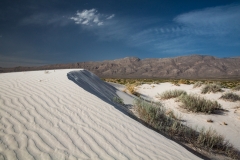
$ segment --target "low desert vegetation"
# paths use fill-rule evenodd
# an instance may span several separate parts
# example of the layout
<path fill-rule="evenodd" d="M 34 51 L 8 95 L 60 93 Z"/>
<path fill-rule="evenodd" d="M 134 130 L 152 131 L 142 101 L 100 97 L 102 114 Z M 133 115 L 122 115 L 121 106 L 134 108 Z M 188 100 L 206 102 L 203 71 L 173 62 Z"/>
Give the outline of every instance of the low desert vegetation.
<path fill-rule="evenodd" d="M 113 97 L 113 102 L 123 105 L 124 103 L 122 98 L 118 97 Z"/>
<path fill-rule="evenodd" d="M 196 88 L 201 87 L 204 83 L 202 81 L 198 81 L 194 83 L 193 88 Z"/>
<path fill-rule="evenodd" d="M 141 95 L 136 91 L 136 86 L 138 85 L 134 84 L 127 84 L 126 87 L 125 92 L 128 91 L 132 94 L 138 97 Z"/>
<path fill-rule="evenodd" d="M 234 91 L 240 91 L 240 85 L 238 85 L 232 88 Z"/>
<path fill-rule="evenodd" d="M 221 86 L 218 84 L 214 84 L 216 83 L 212 84 L 208 84 L 204 85 L 201 91 L 202 94 L 210 93 L 210 92 L 214 93 L 218 92 L 222 92 Z"/>
<path fill-rule="evenodd" d="M 234 93 L 230 92 L 224 94 L 219 98 L 227 101 L 229 101 L 234 102 L 240 100 L 240 96 Z"/>
<path fill-rule="evenodd" d="M 202 129 L 199 131 L 193 129 L 182 124 L 179 118 L 176 118 L 176 117 L 172 111 L 169 115 L 169 112 L 165 108 L 162 103 L 151 103 L 147 102 L 142 99 L 137 99 L 135 102 L 135 106 L 140 118 L 144 121 L 149 125 L 158 131 L 167 135 L 176 140 L 180 141 L 184 143 L 188 143 L 200 149 L 204 149 L 208 151 L 212 151 L 216 153 L 219 153 L 224 154 L 232 158 L 236 159 L 240 158 L 238 151 L 233 148 L 231 144 L 230 144 L 220 135 L 214 130 L 212 129 L 207 129 L 209 130 Z"/>
<path fill-rule="evenodd" d="M 221 105 L 216 101 L 213 101 L 207 100 L 197 95 L 196 95 L 190 94 L 192 95 L 182 95 L 178 97 L 178 99 L 183 105 L 181 106 L 189 111 L 196 112 L 200 112 L 207 113 L 209 114 L 214 113 L 215 110 L 217 110 L 221 109 Z"/>
<path fill-rule="evenodd" d="M 200 81 L 200 80 L 180 79 L 126 79 L 113 78 L 109 79 L 102 79 L 107 82 L 111 82 L 120 84 L 124 85 L 129 84 L 134 84 L 138 85 L 145 84 L 157 84 L 167 82 L 169 82 L 173 84 L 178 86 L 181 84 L 195 84 L 195 83 Z M 224 88 L 233 88 L 237 86 L 240 86 L 240 80 L 201 80 L 202 83 L 205 84 L 215 84 L 217 83 Z"/>
<path fill-rule="evenodd" d="M 176 89 L 175 90 L 171 90 L 163 92 L 162 94 L 158 94 L 157 97 L 158 98 L 165 100 L 165 99 L 169 99 L 178 97 L 182 95 L 183 93 L 184 95 L 187 94 L 184 90 L 180 90 Z"/>

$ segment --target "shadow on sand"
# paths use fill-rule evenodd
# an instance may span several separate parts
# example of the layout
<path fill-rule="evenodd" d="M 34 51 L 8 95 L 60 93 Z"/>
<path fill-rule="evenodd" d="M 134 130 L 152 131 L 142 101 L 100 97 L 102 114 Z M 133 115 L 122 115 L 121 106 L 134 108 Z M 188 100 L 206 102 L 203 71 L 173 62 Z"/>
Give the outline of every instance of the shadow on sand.
<path fill-rule="evenodd" d="M 130 117 L 139 122 L 143 125 L 161 134 L 170 140 L 171 140 L 182 146 L 189 151 L 199 157 L 208 160 L 211 159 L 207 157 L 187 146 L 173 139 L 167 135 L 158 131 L 142 120 L 134 115 L 128 108 L 132 107 L 131 105 L 123 106 L 112 101 L 114 97 L 118 97 L 117 92 L 118 90 L 114 87 L 107 83 L 103 81 L 98 77 L 94 74 L 86 70 L 80 70 L 78 71 L 72 71 L 68 73 L 67 74 L 68 79 L 72 81 L 80 87 L 84 89 L 86 91 L 96 96 L 105 102 L 113 106 L 118 110 Z"/>

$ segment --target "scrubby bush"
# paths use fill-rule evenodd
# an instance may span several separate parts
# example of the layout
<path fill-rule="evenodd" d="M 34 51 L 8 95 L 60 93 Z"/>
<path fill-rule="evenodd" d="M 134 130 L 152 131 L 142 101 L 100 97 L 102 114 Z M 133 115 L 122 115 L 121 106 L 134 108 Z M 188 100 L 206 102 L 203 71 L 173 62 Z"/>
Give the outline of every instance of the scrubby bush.
<path fill-rule="evenodd" d="M 213 92 L 213 93 L 220 92 L 222 91 L 221 86 L 217 84 L 208 84 L 206 85 L 202 88 L 201 93 L 204 94 L 208 93 Z"/>
<path fill-rule="evenodd" d="M 123 99 L 119 97 L 113 97 L 113 102 L 119 103 L 120 104 L 124 104 Z"/>
<path fill-rule="evenodd" d="M 229 101 L 234 102 L 240 100 L 240 96 L 234 93 L 228 92 L 230 93 L 226 93 L 224 94 L 219 98 Z"/>
<path fill-rule="evenodd" d="M 158 94 L 157 98 L 164 99 L 169 99 L 178 97 L 182 95 L 183 94 L 187 94 L 184 90 L 180 90 L 174 89 L 176 90 L 171 90 L 163 92 L 162 94 Z"/>
<path fill-rule="evenodd" d="M 127 84 L 126 86 L 126 90 L 127 90 L 132 94 L 139 97 L 140 95 L 136 90 L 135 86 L 136 88 L 136 84 Z"/>
<path fill-rule="evenodd" d="M 193 88 L 197 88 L 202 86 L 204 83 L 200 81 L 198 81 L 194 83 Z"/>
<path fill-rule="evenodd" d="M 187 109 L 188 111 L 197 112 L 202 112 L 210 114 L 210 113 L 214 113 L 214 111 L 220 109 L 221 107 L 221 106 L 217 101 L 213 101 L 207 100 L 199 96 L 195 95 L 182 95 L 180 96 L 179 97 L 179 101 L 183 103 L 183 107 Z"/>
<path fill-rule="evenodd" d="M 199 136 L 197 138 L 197 144 L 202 147 L 208 150 L 209 149 L 214 149 L 223 151 L 221 150 L 227 150 L 230 146 L 231 148 L 231 146 L 228 141 L 225 141 L 223 136 L 218 134 L 216 131 L 210 128 L 209 130 L 201 129 L 199 133 Z"/>

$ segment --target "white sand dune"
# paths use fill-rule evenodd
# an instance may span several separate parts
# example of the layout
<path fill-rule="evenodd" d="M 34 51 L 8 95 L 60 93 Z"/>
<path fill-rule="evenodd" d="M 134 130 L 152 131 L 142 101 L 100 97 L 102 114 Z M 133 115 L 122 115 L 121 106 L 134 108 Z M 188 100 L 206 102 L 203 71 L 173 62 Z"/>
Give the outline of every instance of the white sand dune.
<path fill-rule="evenodd" d="M 187 122 L 185 124 L 195 128 L 197 125 L 198 129 L 204 128 L 206 129 L 211 128 L 215 130 L 220 134 L 224 136 L 227 141 L 228 139 L 230 143 L 234 145 L 234 147 L 240 150 L 240 137 L 239 139 L 240 131 L 240 113 L 239 115 L 240 107 L 240 101 L 234 102 L 230 102 L 219 99 L 223 93 L 232 91 L 229 89 L 223 89 L 224 91 L 222 94 L 221 92 L 215 93 L 201 94 L 201 88 L 193 88 L 193 85 L 180 84 L 180 86 L 176 86 L 170 83 L 161 83 L 159 84 L 144 84 L 138 87 L 138 92 L 142 94 L 146 99 L 155 101 L 159 101 L 159 98 L 156 97 L 157 95 L 169 90 L 179 89 L 181 90 L 185 90 L 187 93 L 199 95 L 206 98 L 210 100 L 217 101 L 222 105 L 222 108 L 228 110 L 228 112 L 224 112 L 221 114 L 210 114 L 194 113 L 188 112 L 180 107 L 181 103 L 176 101 L 176 99 L 160 100 L 164 104 L 166 108 L 173 110 L 176 114 L 180 116 L 182 120 L 184 120 Z M 214 123 L 208 123 L 207 120 L 212 119 Z M 240 95 L 240 91 L 235 91 L 236 94 Z M 226 124 L 228 125 L 224 125 L 224 121 Z"/>
<path fill-rule="evenodd" d="M 111 98 L 117 94 L 116 89 L 102 82 L 99 78 L 85 70 L 57 70 L 47 73 L 40 71 L 28 72 L 8 73 L 0 74 L 0 159 L 19 159 L 23 160 L 32 159 L 98 159 L 171 159 L 200 159 L 178 144 L 151 130 L 124 114 L 125 111 L 119 106 L 111 102 Z"/>

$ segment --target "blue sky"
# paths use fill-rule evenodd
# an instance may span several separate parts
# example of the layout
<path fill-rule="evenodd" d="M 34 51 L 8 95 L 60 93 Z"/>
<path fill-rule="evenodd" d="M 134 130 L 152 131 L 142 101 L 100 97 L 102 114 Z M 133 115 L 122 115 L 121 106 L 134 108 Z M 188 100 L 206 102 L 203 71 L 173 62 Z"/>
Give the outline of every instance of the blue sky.
<path fill-rule="evenodd" d="M 233 57 L 240 56 L 240 1 L 228 0 L 206 0 L 198 1 L 186 0 L 182 1 L 176 0 L 83 0 L 43 0 L 39 1 L 27 0 L 1 0 L 0 5 L 0 67 L 26 66 L 89 61 L 98 61 L 115 59 L 133 56 L 141 58 L 158 58 L 171 57 L 194 54 L 209 55 L 220 57 Z"/>

